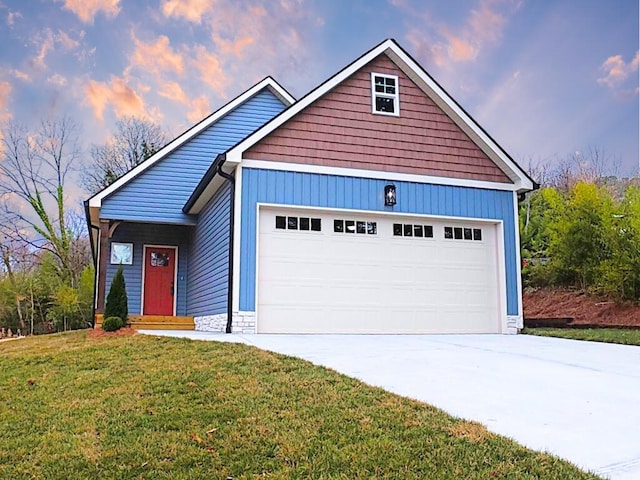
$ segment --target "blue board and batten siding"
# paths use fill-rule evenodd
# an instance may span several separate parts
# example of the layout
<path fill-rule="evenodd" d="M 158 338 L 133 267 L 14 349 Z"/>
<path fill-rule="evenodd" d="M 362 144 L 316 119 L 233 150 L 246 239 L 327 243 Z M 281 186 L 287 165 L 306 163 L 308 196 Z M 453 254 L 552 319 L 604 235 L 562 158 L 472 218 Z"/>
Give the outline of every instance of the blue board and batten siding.
<path fill-rule="evenodd" d="M 189 241 L 193 227 L 127 223 L 123 223 L 115 231 L 110 242 L 120 242 L 133 243 L 133 265 L 123 265 L 128 303 L 129 314 L 141 314 L 142 282 L 142 274 L 144 261 L 143 250 L 144 245 L 178 246 L 178 266 L 176 292 L 178 296 L 176 306 L 176 315 L 186 315 L 187 295 L 186 280 L 189 260 Z M 110 263 L 107 266 L 107 286 L 110 285 L 118 266 Z"/>
<path fill-rule="evenodd" d="M 231 195 L 231 187 L 226 181 L 198 216 L 198 223 L 194 230 L 192 239 L 191 256 L 188 273 L 188 314 L 194 316 L 201 316 L 227 313 L 229 236 L 229 230 Z"/>
<path fill-rule="evenodd" d="M 505 269 L 507 286 L 507 315 L 518 315 L 519 311 L 517 280 L 517 265 L 513 192 L 495 190 L 394 181 L 397 191 L 398 204 L 393 208 L 384 206 L 383 192 L 386 181 L 377 179 L 358 178 L 319 174 L 248 168 L 244 168 L 242 175 L 242 210 L 240 256 L 240 282 L 239 301 L 240 311 L 255 311 L 255 295 L 257 203 L 363 210 L 501 220 L 504 222 L 504 243 L 506 263 Z"/>
<path fill-rule="evenodd" d="M 231 147 L 278 114 L 285 108 L 281 101 L 267 89 L 264 89 L 172 152 L 102 201 L 101 218 L 133 221 L 181 224 L 196 224 L 196 217 L 182 213 L 183 206 L 217 155 Z"/>

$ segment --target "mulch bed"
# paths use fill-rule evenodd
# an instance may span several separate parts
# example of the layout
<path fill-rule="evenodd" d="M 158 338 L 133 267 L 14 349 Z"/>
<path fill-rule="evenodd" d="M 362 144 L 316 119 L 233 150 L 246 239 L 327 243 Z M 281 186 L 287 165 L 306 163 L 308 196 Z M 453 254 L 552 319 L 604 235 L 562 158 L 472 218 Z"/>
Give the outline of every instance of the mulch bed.
<path fill-rule="evenodd" d="M 117 336 L 129 336 L 137 334 L 137 331 L 129 327 L 125 327 L 120 329 L 113 332 L 109 332 L 105 331 L 101 328 L 95 328 L 88 331 L 87 337 L 91 338 L 95 338 Z"/>
<path fill-rule="evenodd" d="M 640 305 L 632 303 L 616 303 L 606 299 L 591 296 L 577 290 L 553 288 L 527 289 L 523 295 L 525 326 L 527 326 L 527 319 L 531 320 L 554 319 L 553 323 L 564 323 L 557 320 L 562 319 L 571 319 L 571 322 L 564 322 L 568 327 L 583 328 L 596 328 L 600 327 L 611 328 L 640 328 Z"/>

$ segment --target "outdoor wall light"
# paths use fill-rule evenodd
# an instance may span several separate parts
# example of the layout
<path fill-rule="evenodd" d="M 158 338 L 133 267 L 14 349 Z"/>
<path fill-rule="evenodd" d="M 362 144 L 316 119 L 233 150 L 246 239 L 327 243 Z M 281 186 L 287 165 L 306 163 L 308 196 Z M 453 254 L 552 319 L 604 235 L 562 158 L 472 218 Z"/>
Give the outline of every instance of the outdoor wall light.
<path fill-rule="evenodd" d="M 396 188 L 394 184 L 387 184 L 384 189 L 385 205 L 386 206 L 394 206 L 396 203 Z"/>

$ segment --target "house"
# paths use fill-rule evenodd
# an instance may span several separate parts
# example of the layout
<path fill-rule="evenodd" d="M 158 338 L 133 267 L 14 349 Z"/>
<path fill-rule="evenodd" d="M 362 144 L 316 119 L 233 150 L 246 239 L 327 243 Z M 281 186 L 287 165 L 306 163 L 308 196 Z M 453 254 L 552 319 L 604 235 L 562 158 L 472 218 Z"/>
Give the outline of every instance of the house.
<path fill-rule="evenodd" d="M 514 333 L 522 326 L 522 311 L 517 198 L 537 185 L 516 163 L 414 59 L 393 40 L 385 40 L 297 101 L 272 78 L 265 79 L 165 146 L 159 152 L 86 202 L 97 267 L 96 311 L 99 318 L 104 308 L 105 296 L 118 263 L 123 265 L 131 313 L 147 318 L 188 318 L 198 330 L 258 333 Z"/>

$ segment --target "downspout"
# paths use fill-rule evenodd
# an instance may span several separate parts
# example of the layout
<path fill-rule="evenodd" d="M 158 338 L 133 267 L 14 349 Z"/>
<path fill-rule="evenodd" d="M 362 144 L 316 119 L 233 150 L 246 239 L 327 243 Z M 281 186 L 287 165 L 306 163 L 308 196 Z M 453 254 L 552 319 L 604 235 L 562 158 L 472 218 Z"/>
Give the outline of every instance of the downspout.
<path fill-rule="evenodd" d="M 228 275 L 227 314 L 227 318 L 226 333 L 232 333 L 233 307 L 233 267 L 234 245 L 234 203 L 235 195 L 235 177 L 223 171 L 222 168 L 227 157 L 223 154 L 223 156 L 217 167 L 217 173 L 224 179 L 229 182 L 231 190 L 230 193 L 230 207 L 229 230 Z"/>
<path fill-rule="evenodd" d="M 88 228 L 89 239 L 94 267 L 93 289 L 92 312 L 91 322 L 92 328 L 95 328 L 96 302 L 96 296 L 97 292 L 96 290 L 98 270 L 98 264 L 97 254 L 95 250 L 93 239 L 93 230 L 99 230 L 99 228 L 93 225 L 91 221 L 90 210 L 88 200 L 83 202 L 84 205 L 85 215 Z"/>

